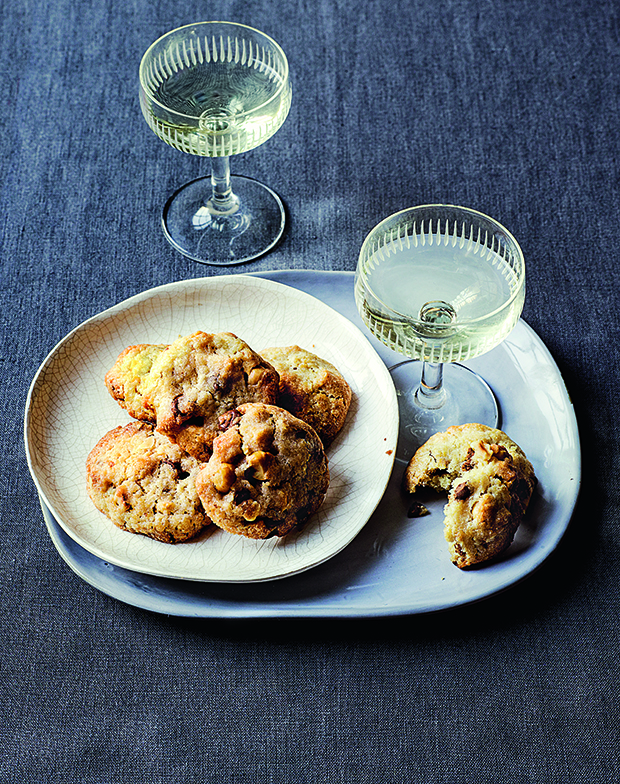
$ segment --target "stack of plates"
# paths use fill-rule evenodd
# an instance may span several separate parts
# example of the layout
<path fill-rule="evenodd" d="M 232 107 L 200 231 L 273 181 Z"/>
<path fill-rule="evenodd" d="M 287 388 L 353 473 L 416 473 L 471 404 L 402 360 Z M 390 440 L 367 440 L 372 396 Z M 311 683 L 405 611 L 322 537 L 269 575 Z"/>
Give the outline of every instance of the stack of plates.
<path fill-rule="evenodd" d="M 475 601 L 505 588 L 537 568 L 557 544 L 567 526 L 577 498 L 580 475 L 578 431 L 572 406 L 556 365 L 539 338 L 522 320 L 505 343 L 468 364 L 488 381 L 501 404 L 501 426 L 525 451 L 535 467 L 540 482 L 527 519 L 501 560 L 466 573 L 450 564 L 442 528 L 443 498 L 430 503 L 430 516 L 412 520 L 407 517 L 408 502 L 399 489 L 404 465 L 395 457 L 398 428 L 397 399 L 388 368 L 403 359 L 370 338 L 354 308 L 352 273 L 309 272 L 300 270 L 250 275 L 227 275 L 172 283 L 138 295 L 86 321 L 64 338 L 44 360 L 32 383 L 27 402 L 25 425 L 26 451 L 50 537 L 62 557 L 81 578 L 108 595 L 142 608 L 173 615 L 208 617 L 309 616 L 368 616 L 428 612 Z M 119 530 L 94 508 L 85 491 L 85 459 L 102 434 L 130 419 L 107 392 L 102 378 L 125 346 L 141 343 L 166 343 L 197 330 L 233 332 L 258 351 L 269 346 L 300 345 L 336 365 L 352 387 L 353 399 L 347 423 L 328 451 L 331 481 L 326 502 L 302 532 L 283 538 L 256 542 L 213 529 L 189 543 L 169 545 Z"/>

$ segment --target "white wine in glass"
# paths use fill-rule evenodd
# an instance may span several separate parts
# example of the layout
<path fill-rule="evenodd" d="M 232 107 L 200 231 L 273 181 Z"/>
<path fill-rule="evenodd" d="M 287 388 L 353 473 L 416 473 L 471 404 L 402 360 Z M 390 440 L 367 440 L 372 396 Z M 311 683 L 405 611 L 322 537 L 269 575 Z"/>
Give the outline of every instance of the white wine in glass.
<path fill-rule="evenodd" d="M 184 153 L 211 158 L 211 176 L 199 178 L 183 186 L 171 196 L 164 208 L 162 223 L 167 238 L 182 254 L 202 263 L 224 265 L 243 263 L 259 257 L 275 246 L 283 233 L 285 214 L 281 200 L 271 189 L 251 178 L 231 175 L 229 157 L 256 148 L 273 135 L 286 119 L 291 105 L 291 90 L 287 58 L 279 45 L 268 36 L 247 26 L 228 22 L 201 22 L 176 29 L 163 36 L 148 48 L 140 65 L 140 99 L 142 111 L 149 126 L 166 143 Z"/>
<path fill-rule="evenodd" d="M 476 421 L 496 428 L 499 423 L 499 409 L 493 392 L 481 377 L 460 363 L 490 351 L 503 341 L 516 325 L 523 308 L 525 292 L 525 266 L 522 252 L 514 237 L 496 221 L 474 210 L 448 205 L 424 205 L 402 211 L 387 218 L 371 231 L 362 246 L 356 271 L 355 286 L 356 303 L 363 320 L 374 335 L 393 350 L 411 359 L 390 368 L 398 394 L 401 423 L 398 456 L 406 460 L 431 435 L 452 425 Z"/>

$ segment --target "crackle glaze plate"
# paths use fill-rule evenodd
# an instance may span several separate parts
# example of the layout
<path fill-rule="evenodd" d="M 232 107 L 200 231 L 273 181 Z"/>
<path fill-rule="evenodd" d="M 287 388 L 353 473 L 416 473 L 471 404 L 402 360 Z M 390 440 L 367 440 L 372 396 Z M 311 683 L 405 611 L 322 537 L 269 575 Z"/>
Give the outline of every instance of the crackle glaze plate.
<path fill-rule="evenodd" d="M 345 548 L 366 524 L 384 494 L 393 467 L 398 425 L 396 394 L 387 367 L 357 326 L 313 295 L 276 280 L 247 275 L 224 275 L 172 283 L 141 293 L 87 320 L 66 336 L 46 357 L 32 382 L 26 406 L 25 439 L 29 467 L 45 509 L 74 544 L 106 564 L 130 572 L 178 580 L 226 583 L 265 582 L 299 573 L 328 560 Z M 118 529 L 94 507 L 86 492 L 85 461 L 91 449 L 106 432 L 131 420 L 107 392 L 104 375 L 125 347 L 141 343 L 167 343 L 197 330 L 233 332 L 258 351 L 269 346 L 300 345 L 338 366 L 352 388 L 353 399 L 345 427 L 327 450 L 330 467 L 330 488 L 321 508 L 302 531 L 287 537 L 258 541 L 232 535 L 212 526 L 191 542 L 169 545 Z"/>

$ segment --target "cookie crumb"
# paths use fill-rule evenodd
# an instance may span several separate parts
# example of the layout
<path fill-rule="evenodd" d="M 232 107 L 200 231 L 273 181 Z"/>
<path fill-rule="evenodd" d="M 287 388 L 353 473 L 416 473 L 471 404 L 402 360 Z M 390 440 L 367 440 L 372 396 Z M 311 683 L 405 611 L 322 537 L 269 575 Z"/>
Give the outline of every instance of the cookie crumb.
<path fill-rule="evenodd" d="M 407 514 L 408 518 L 417 518 L 425 516 L 431 514 L 427 507 L 418 501 L 414 501 L 409 507 Z"/>

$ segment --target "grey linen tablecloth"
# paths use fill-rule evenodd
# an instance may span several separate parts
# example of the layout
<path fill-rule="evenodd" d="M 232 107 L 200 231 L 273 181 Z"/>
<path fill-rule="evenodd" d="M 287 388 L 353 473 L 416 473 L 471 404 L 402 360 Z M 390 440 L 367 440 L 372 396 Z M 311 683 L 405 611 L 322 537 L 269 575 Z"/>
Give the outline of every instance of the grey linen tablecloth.
<path fill-rule="evenodd" d="M 126 782 L 301 784 L 312 782 L 591 784 L 618 780 L 619 485 L 618 480 L 618 288 L 620 44 L 619 5 L 611 0 L 414 0 L 403 4 L 386 0 L 222 0 L 218 3 L 98 0 L 5 0 L 0 20 L 2 126 L 0 159 L 2 430 L 1 526 L 2 669 L 0 782 L 95 784 Z M 160 209 L 175 186 L 209 171 L 205 162 L 168 148 L 146 127 L 138 104 L 137 69 L 142 53 L 156 37 L 179 25 L 203 19 L 229 19 L 258 27 L 281 43 L 290 60 L 295 97 L 289 118 L 273 139 L 232 162 L 233 171 L 265 181 L 282 196 L 289 212 L 286 235 L 274 252 L 236 272 L 294 269 L 353 271 L 364 235 L 386 215 L 416 203 L 447 202 L 471 206 L 500 220 L 521 242 L 529 268 L 524 318 L 546 344 L 562 371 L 578 414 L 584 459 L 581 498 L 561 545 L 537 572 L 499 596 L 445 613 L 378 619 L 190 620 L 149 613 L 109 597 L 76 576 L 60 558 L 47 534 L 24 454 L 22 427 L 26 393 L 36 369 L 57 341 L 85 319 L 140 291 L 175 280 L 222 274 L 183 258 L 169 246 L 159 226 Z"/>

